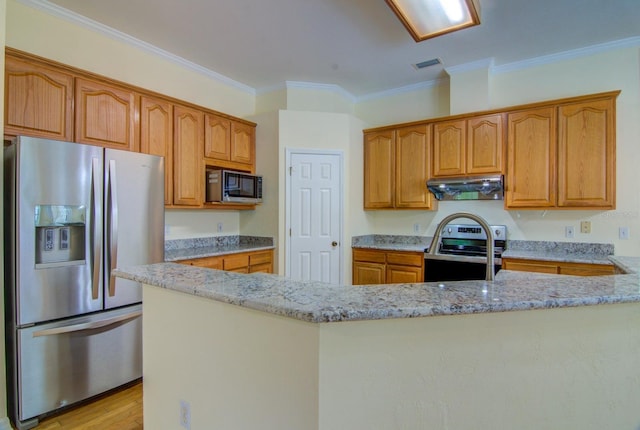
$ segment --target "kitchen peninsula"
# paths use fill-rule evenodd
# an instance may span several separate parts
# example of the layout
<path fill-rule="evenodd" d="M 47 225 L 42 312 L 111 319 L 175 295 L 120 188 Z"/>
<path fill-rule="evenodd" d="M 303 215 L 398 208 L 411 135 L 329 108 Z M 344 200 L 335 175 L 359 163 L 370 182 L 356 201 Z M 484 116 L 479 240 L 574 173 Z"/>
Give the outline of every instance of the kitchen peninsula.
<path fill-rule="evenodd" d="M 640 259 L 613 257 L 614 263 L 628 274 L 588 278 L 501 271 L 494 282 L 475 281 L 359 286 L 335 286 L 313 282 L 298 282 L 267 274 L 245 275 L 168 263 L 120 269 L 116 275 L 144 283 L 144 394 L 145 426 L 165 429 L 168 422 L 179 428 L 180 401 L 188 403 L 192 430 L 212 428 L 313 429 L 440 429 L 639 428 L 640 414 L 636 406 L 640 393 L 640 367 L 636 364 L 640 353 L 640 290 L 638 274 Z"/>

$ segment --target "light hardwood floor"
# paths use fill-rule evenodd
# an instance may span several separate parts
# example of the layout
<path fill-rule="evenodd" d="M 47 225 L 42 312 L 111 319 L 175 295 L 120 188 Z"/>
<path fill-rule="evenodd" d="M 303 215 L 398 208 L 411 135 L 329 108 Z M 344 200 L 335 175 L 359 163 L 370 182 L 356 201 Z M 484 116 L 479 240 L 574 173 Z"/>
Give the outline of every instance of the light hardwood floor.
<path fill-rule="evenodd" d="M 99 398 L 92 402 L 72 409 L 59 415 L 53 416 L 42 420 L 35 430 L 117 430 L 143 430 L 142 382 L 134 385 L 104 397 Z"/>

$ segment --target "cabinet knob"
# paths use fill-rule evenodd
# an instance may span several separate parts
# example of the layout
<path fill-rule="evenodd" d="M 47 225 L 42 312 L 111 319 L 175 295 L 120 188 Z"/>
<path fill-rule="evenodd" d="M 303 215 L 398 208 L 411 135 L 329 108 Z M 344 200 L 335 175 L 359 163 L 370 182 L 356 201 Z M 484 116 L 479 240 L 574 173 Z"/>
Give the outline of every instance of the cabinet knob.
<path fill-rule="evenodd" d="M 334 241 L 330 244 L 334 247 L 338 246 L 338 242 L 336 241 Z"/>

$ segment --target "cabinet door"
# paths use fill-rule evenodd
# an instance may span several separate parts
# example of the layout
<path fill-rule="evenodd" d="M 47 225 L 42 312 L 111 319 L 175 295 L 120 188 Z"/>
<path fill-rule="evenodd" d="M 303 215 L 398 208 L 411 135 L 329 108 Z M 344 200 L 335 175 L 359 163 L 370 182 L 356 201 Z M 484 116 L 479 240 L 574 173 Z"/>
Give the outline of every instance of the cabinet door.
<path fill-rule="evenodd" d="M 543 208 L 554 207 L 556 202 L 556 130 L 555 111 L 554 107 L 508 113 L 508 157 L 505 204 L 506 208 Z"/>
<path fill-rule="evenodd" d="M 421 268 L 415 267 L 405 266 L 391 265 L 387 265 L 386 270 L 386 283 L 390 284 L 397 283 L 413 283 L 424 282 Z"/>
<path fill-rule="evenodd" d="M 364 138 L 364 209 L 370 209 L 393 208 L 395 196 L 395 140 L 393 131 L 377 132 L 365 133 Z"/>
<path fill-rule="evenodd" d="M 376 284 L 384 284 L 386 280 L 386 265 L 382 263 L 354 262 L 353 265 L 353 279 L 352 281 L 353 285 Z"/>
<path fill-rule="evenodd" d="M 467 147 L 467 154 L 466 173 L 471 174 L 498 173 L 503 173 L 503 135 L 504 131 L 502 114 L 497 114 L 471 118 L 467 122 L 467 134 L 468 138 Z"/>
<path fill-rule="evenodd" d="M 564 105 L 560 106 L 558 112 L 559 121 L 558 154 L 558 207 L 578 207 L 615 209 L 615 113 L 615 98 L 607 98 Z"/>
<path fill-rule="evenodd" d="M 429 124 L 410 127 L 401 128 L 396 131 L 396 151 L 395 206 L 399 208 L 423 208 L 428 209 L 432 208 L 432 194 L 426 189 L 426 183 L 430 173 L 430 159 Z"/>
<path fill-rule="evenodd" d="M 550 262 L 545 262 L 533 260 L 508 260 L 503 258 L 502 262 L 504 271 L 505 270 L 521 271 L 554 274 L 559 274 L 559 269 L 558 264 Z"/>
<path fill-rule="evenodd" d="M 59 140 L 73 141 L 73 76 L 48 68 L 7 57 L 5 61 L 5 99 L 4 132 L 8 135 L 27 135 L 37 137 L 51 138 Z"/>
<path fill-rule="evenodd" d="M 165 205 L 173 205 L 173 105 L 168 101 L 147 96 L 141 96 L 140 119 L 140 149 L 142 153 L 156 155 L 164 157 L 165 163 Z"/>
<path fill-rule="evenodd" d="M 223 266 L 224 270 L 233 271 L 238 271 L 242 273 L 248 273 L 249 261 L 249 253 L 241 253 L 239 254 L 225 255 L 223 259 Z"/>
<path fill-rule="evenodd" d="M 204 156 L 208 158 L 227 161 L 231 160 L 231 122 L 229 119 L 219 116 L 211 114 L 205 114 L 205 133 Z"/>
<path fill-rule="evenodd" d="M 136 95 L 133 91 L 90 80 L 77 78 L 76 82 L 75 95 L 76 100 L 75 109 L 75 142 L 83 143 L 118 149 L 136 151 L 138 147 L 136 139 L 137 134 L 136 119 Z"/>
<path fill-rule="evenodd" d="M 449 121 L 434 124 L 433 161 L 433 177 L 443 176 L 462 175 L 466 173 L 466 168 L 465 164 L 466 158 L 465 154 L 466 142 L 466 120 Z"/>
<path fill-rule="evenodd" d="M 255 141 L 255 127 L 243 123 L 235 122 L 231 122 L 231 129 L 230 157 L 231 161 L 250 165 L 254 165 Z"/>
<path fill-rule="evenodd" d="M 178 105 L 174 105 L 174 185 L 173 190 L 174 196 L 173 203 L 177 205 L 194 206 L 200 206 L 204 200 L 202 191 L 205 178 L 204 170 L 202 166 L 203 124 L 203 113 L 197 110 Z"/>
<path fill-rule="evenodd" d="M 223 266 L 222 261 L 222 257 L 204 257 L 200 258 L 177 261 L 177 263 L 199 267 L 201 267 L 213 269 L 222 270 Z"/>

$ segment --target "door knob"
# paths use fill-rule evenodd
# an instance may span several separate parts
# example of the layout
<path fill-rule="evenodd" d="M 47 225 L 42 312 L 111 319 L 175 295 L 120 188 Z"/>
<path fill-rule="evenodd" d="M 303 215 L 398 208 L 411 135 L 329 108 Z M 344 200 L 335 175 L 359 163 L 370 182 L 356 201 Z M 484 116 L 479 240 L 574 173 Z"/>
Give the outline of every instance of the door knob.
<path fill-rule="evenodd" d="M 338 242 L 336 241 L 334 241 L 330 244 L 334 247 L 336 247 L 338 244 Z"/>

